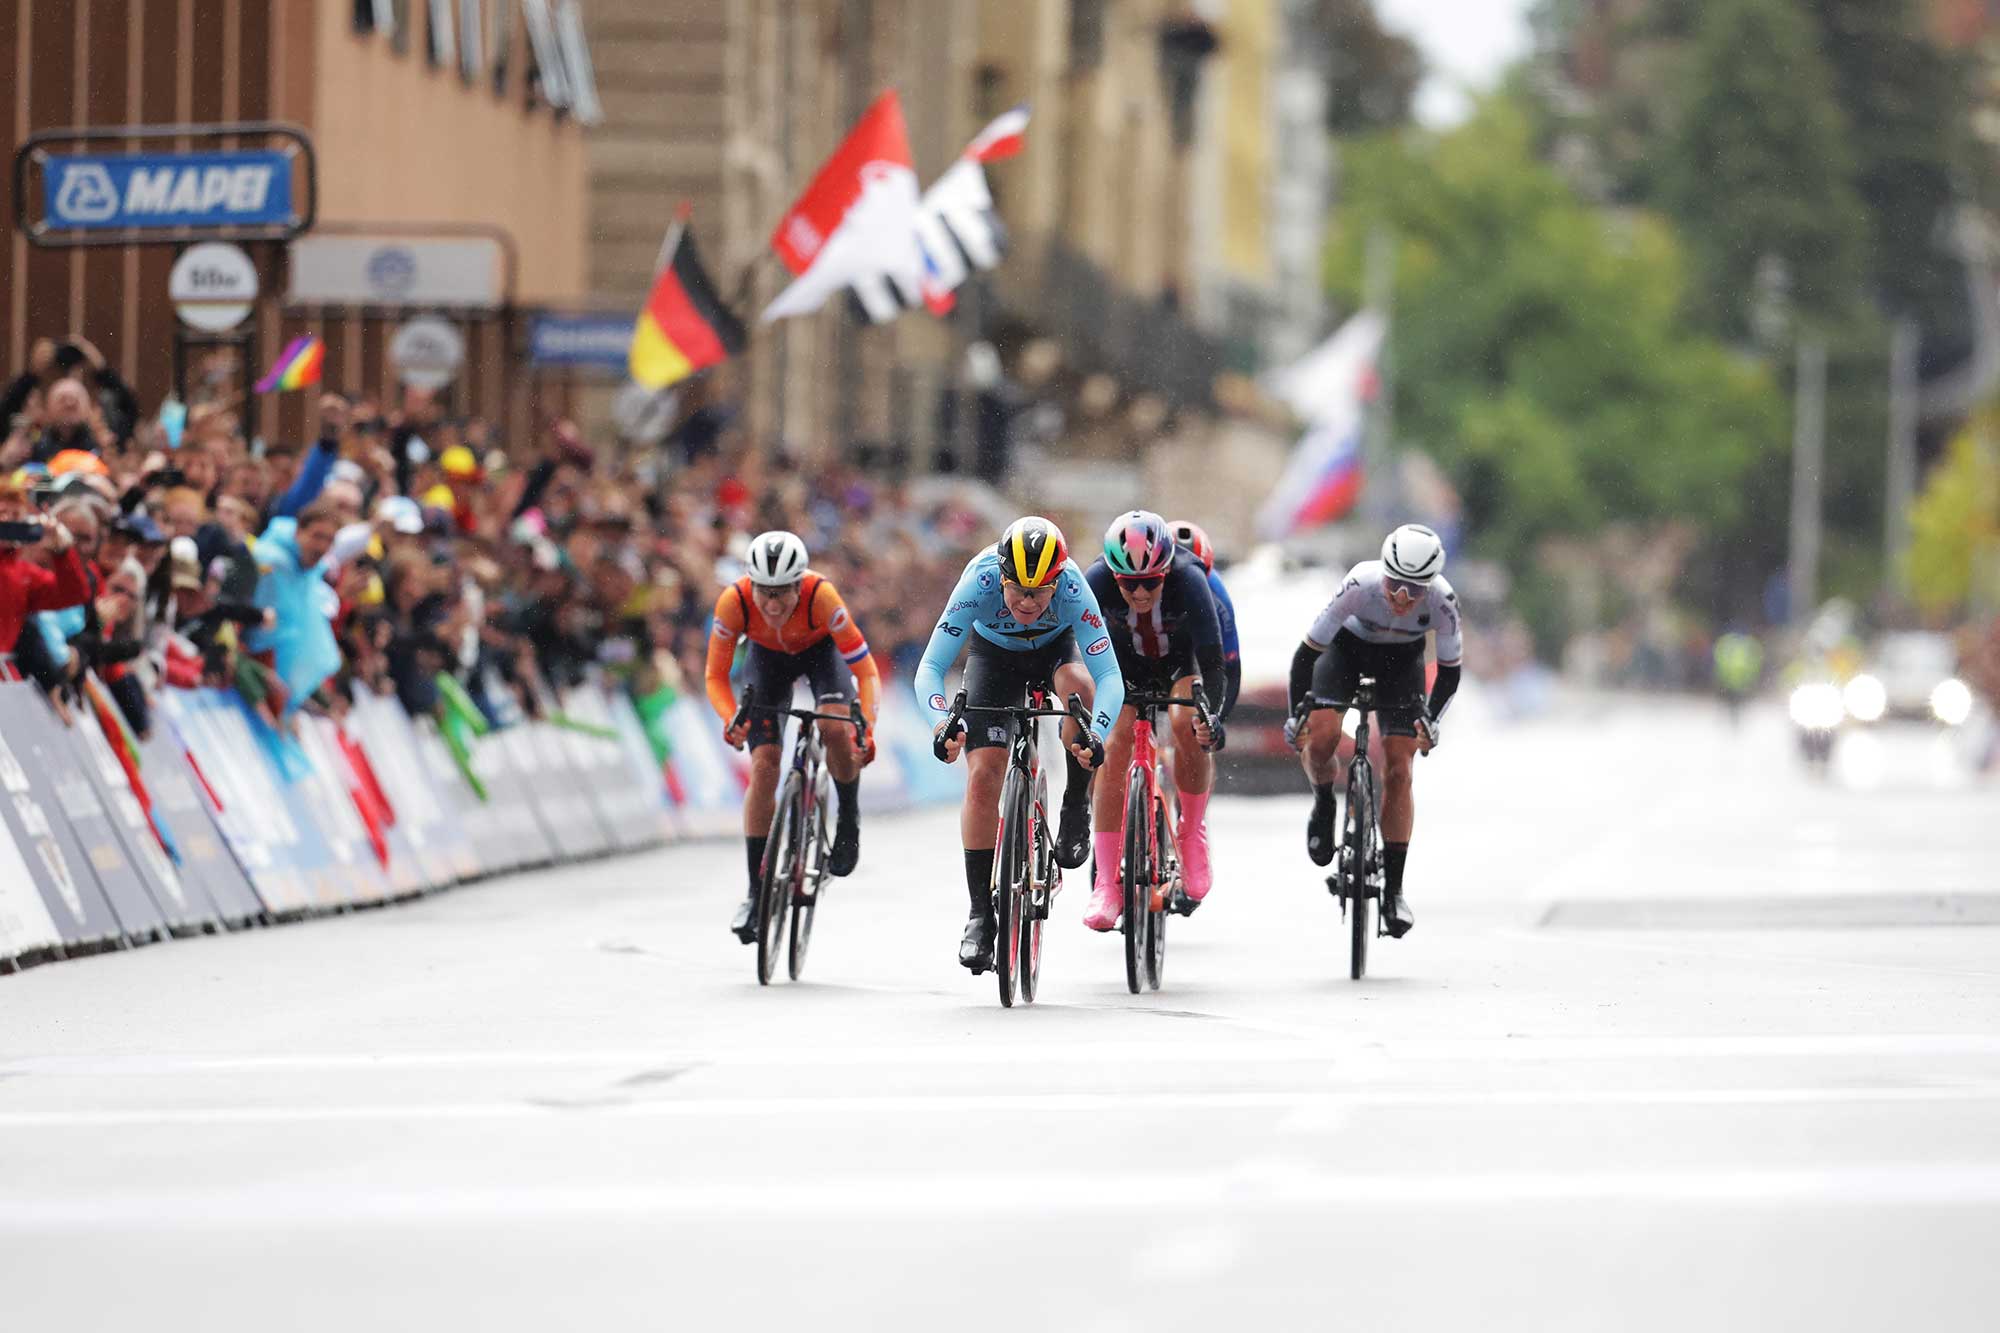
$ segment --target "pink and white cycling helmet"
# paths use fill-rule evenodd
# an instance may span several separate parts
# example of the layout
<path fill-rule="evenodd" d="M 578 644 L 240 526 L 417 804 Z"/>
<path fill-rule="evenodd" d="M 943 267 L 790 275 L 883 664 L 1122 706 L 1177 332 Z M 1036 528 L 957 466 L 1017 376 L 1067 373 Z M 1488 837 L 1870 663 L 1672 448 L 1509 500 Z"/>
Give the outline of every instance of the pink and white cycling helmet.
<path fill-rule="evenodd" d="M 1175 543 L 1164 519 L 1151 511 L 1135 510 L 1122 515 L 1109 526 L 1104 539 L 1105 559 L 1114 575 L 1121 578 L 1148 578 L 1164 575 L 1172 563 L 1175 550 Z"/>

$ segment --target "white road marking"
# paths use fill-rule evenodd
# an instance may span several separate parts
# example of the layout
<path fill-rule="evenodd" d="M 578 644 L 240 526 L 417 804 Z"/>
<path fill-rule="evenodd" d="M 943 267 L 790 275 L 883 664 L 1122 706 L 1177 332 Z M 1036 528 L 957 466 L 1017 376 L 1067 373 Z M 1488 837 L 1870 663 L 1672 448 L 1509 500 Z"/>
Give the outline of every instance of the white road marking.
<path fill-rule="evenodd" d="M 1536 1037 L 1528 1036 L 1341 1040 L 1303 1033 L 1288 1041 L 1209 1043 L 1119 1040 L 1032 1046 L 1004 1040 L 882 1046 L 651 1048 L 552 1051 L 460 1050 L 229 1056 L 50 1056 L 0 1061 L 0 1076 L 99 1076 L 489 1069 L 648 1069 L 676 1066 L 699 1069 L 901 1066 L 912 1068 L 1014 1066 L 1029 1058 L 1039 1065 L 1162 1064 L 1193 1067 L 1205 1064 L 1291 1064 L 1312 1060 L 1567 1062 L 1809 1057 L 2000 1057 L 2000 1034 L 1962 1033 Z M 1520 939 L 1547 939 L 1542 932 L 1523 931 Z"/>
<path fill-rule="evenodd" d="M 928 1095 L 718 1097 L 565 1103 L 556 1098 L 477 1102 L 60 1109 L 0 1111 L 0 1129 L 48 1130 L 354 1122 L 567 1120 L 585 1116 L 640 1120 L 763 1117 L 796 1118 L 959 1114 L 1003 1111 L 1007 1115 L 1084 1114 L 1139 1110 L 1344 1112 L 1365 1109 L 1437 1109 L 1535 1107 L 1764 1106 L 1981 1102 L 2000 1100 L 2000 1081 L 1926 1086 L 1859 1086 L 1402 1091 L 1390 1089 L 1359 1091 L 1280 1090 L 1233 1092 L 1149 1091 L 1008 1094 L 1004 1092 Z"/>
<path fill-rule="evenodd" d="M 339 1227 L 360 1224 L 482 1223 L 615 1217 L 684 1220 L 704 1224 L 730 1218 L 933 1220 L 942 1217 L 988 1218 L 999 1213 L 1033 1216 L 1126 1214 L 1173 1208 L 1200 1213 L 1367 1208 L 1378 1211 L 1556 1204 L 1621 1204 L 1747 1208 L 1926 1206 L 1989 1207 L 2000 1202 L 2000 1163 L 1876 1163 L 1822 1168 L 1544 1172 L 1322 1172 L 1298 1164 L 1267 1162 L 1216 1172 L 933 1173 L 909 1179 L 882 1176 L 581 1187 L 386 1189 L 339 1185 L 65 1196 L 33 1200 L 0 1198 L 0 1231 L 36 1235 L 117 1228 Z"/>

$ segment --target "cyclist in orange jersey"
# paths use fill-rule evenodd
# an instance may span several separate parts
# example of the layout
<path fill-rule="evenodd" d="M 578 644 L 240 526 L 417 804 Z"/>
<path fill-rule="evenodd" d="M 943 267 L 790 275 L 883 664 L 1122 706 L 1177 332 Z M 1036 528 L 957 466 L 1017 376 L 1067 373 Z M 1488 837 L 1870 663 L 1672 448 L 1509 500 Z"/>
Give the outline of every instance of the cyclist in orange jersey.
<path fill-rule="evenodd" d="M 866 642 L 832 582 L 807 567 L 807 548 L 795 533 L 776 531 L 760 535 L 751 542 L 748 574 L 723 590 L 716 603 L 706 662 L 707 694 L 724 727 L 724 739 L 734 748 L 751 747 L 751 777 L 743 811 L 750 893 L 733 918 L 731 929 L 746 945 L 755 941 L 755 899 L 781 768 L 781 718 L 761 713 L 733 726 L 738 704 L 729 677 L 739 639 L 748 638 L 745 679 L 759 703 L 787 705 L 801 675 L 808 679 L 817 704 L 844 704 L 858 696 L 872 736 L 864 750 L 857 748 L 852 727 L 830 721 L 819 722 L 829 768 L 838 792 L 836 829 L 828 866 L 837 877 L 850 874 L 858 861 L 858 780 L 860 769 L 872 759 L 881 678 Z"/>

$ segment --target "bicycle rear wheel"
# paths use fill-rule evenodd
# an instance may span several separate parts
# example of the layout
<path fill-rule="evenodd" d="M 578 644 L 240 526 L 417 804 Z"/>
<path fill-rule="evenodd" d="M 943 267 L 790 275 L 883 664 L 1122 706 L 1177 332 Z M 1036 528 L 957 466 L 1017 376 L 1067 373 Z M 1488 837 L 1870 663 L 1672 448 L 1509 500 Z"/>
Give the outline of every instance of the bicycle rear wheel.
<path fill-rule="evenodd" d="M 817 906 L 828 877 L 827 863 L 829 851 L 827 835 L 826 802 L 815 803 L 811 835 L 802 841 L 802 848 L 809 852 L 812 867 L 810 893 L 800 893 L 792 907 L 788 960 L 788 975 L 794 982 L 800 977 L 808 950 Z M 806 877 L 803 872 L 796 878 L 803 888 Z"/>
<path fill-rule="evenodd" d="M 1021 897 L 1021 923 L 1019 961 L 1019 989 L 1023 1002 L 1032 1003 L 1037 997 L 1043 928 L 1046 918 L 1049 889 L 1046 871 L 1053 863 L 1053 848 L 1045 817 L 1045 802 L 1037 799 L 1032 808 L 1032 826 L 1027 841 L 1029 857 L 1024 866 L 1026 876 Z"/>
<path fill-rule="evenodd" d="M 1370 864 L 1373 858 L 1376 810 L 1373 798 L 1372 773 L 1365 757 L 1358 755 L 1350 767 L 1347 794 L 1347 811 L 1343 874 L 1343 891 L 1347 900 L 1350 937 L 1350 979 L 1358 980 L 1365 977 L 1369 940 L 1376 931 L 1371 917 Z"/>
<path fill-rule="evenodd" d="M 1126 977 L 1130 993 L 1137 994 L 1141 992 L 1148 945 L 1152 870 L 1148 847 L 1150 818 L 1144 781 L 1129 780 L 1124 821 L 1124 851 L 1121 877 L 1123 896 L 1121 930 L 1124 940 Z"/>
<path fill-rule="evenodd" d="M 995 948 L 996 978 L 1003 1007 L 1013 1007 L 1017 993 L 1022 944 L 1029 829 L 1028 796 L 1025 777 L 1018 769 L 1010 769 L 1002 794 L 1000 839 L 996 851 L 993 899 L 997 917 L 997 936 Z"/>
<path fill-rule="evenodd" d="M 1147 986 L 1156 992 L 1162 984 L 1168 922 L 1171 912 L 1168 904 L 1178 884 L 1179 873 L 1167 828 L 1166 806 L 1163 797 L 1155 800 L 1154 823 L 1156 873 L 1151 878 L 1163 881 L 1166 890 L 1160 910 L 1148 912 L 1148 934 L 1145 970 Z"/>
<path fill-rule="evenodd" d="M 768 985 L 773 977 L 780 950 L 786 913 L 795 889 L 799 859 L 797 832 L 803 788 L 795 774 L 781 786 L 777 808 L 765 854 L 760 889 L 757 948 L 757 974 L 760 984 Z"/>

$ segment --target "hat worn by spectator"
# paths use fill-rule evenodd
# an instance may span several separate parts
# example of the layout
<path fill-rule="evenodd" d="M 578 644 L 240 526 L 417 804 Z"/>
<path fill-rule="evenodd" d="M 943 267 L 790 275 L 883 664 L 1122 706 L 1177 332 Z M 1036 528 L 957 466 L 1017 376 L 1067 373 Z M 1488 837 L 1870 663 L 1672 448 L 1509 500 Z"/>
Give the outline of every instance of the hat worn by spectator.
<path fill-rule="evenodd" d="M 470 448 L 463 445 L 454 445 L 443 451 L 438 463 L 446 476 L 454 479 L 476 481 L 482 478 L 482 470 L 478 460 Z"/>
<path fill-rule="evenodd" d="M 122 517 L 113 524 L 113 530 L 125 534 L 144 545 L 158 545 L 168 543 L 166 535 L 149 515 L 142 512 L 136 512 Z"/>
<path fill-rule="evenodd" d="M 49 461 L 49 471 L 51 475 L 62 476 L 72 473 L 102 476 L 109 475 L 109 468 L 103 460 L 93 453 L 79 449 L 65 449 L 56 453 Z"/>
<path fill-rule="evenodd" d="M 415 535 L 424 531 L 424 519 L 421 507 L 416 501 L 404 496 L 393 496 L 383 499 L 378 506 L 378 514 L 390 521 L 395 531 L 404 535 Z"/>

